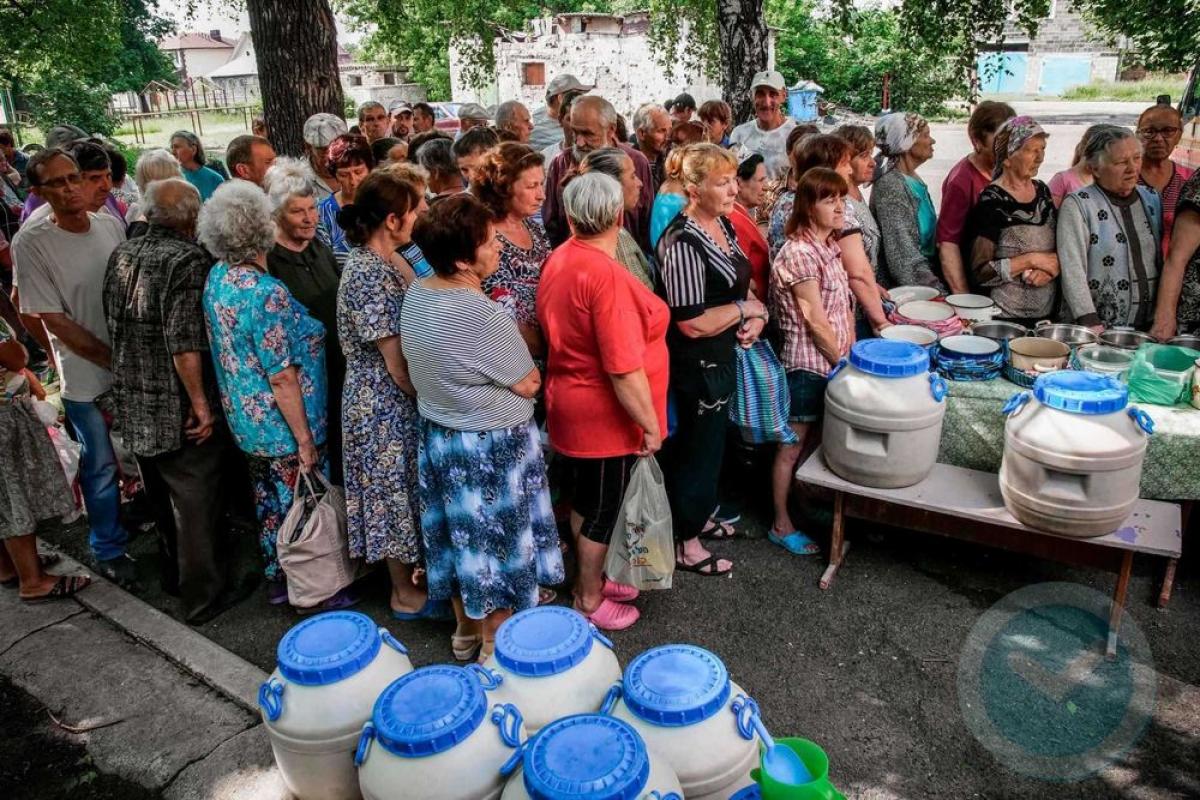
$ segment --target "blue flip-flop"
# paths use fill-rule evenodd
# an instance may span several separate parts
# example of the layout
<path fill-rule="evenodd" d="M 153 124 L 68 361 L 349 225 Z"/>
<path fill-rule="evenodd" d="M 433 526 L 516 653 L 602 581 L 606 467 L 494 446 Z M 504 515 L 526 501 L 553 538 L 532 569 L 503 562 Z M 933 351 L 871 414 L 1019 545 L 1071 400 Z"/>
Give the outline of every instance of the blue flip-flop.
<path fill-rule="evenodd" d="M 819 555 L 820 547 L 811 538 L 799 531 L 794 531 L 784 536 L 778 536 L 772 531 L 768 531 L 768 540 L 795 555 L 800 556 Z"/>
<path fill-rule="evenodd" d="M 404 612 L 392 610 L 391 614 L 393 618 L 400 621 L 433 620 L 446 620 L 455 618 L 449 601 L 435 601 L 428 599 L 418 612 Z"/>

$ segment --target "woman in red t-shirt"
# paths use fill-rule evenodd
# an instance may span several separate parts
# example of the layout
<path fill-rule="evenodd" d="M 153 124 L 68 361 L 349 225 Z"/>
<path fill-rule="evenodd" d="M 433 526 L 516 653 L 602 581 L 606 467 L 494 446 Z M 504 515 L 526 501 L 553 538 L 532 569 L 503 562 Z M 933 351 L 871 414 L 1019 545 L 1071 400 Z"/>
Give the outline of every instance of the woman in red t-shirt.
<path fill-rule="evenodd" d="M 640 612 L 628 603 L 637 597 L 637 589 L 605 579 L 602 567 L 631 472 L 639 456 L 651 456 L 660 449 L 665 428 L 668 357 L 665 338 L 670 316 L 666 304 L 629 273 L 616 259 L 624 204 L 622 186 L 609 175 L 593 172 L 574 178 L 564 190 L 564 205 L 573 236 L 551 254 L 543 269 L 536 302 L 537 314 L 548 348 L 545 394 L 549 440 L 572 474 L 570 502 L 579 563 L 579 577 L 575 591 L 575 607 L 601 629 L 622 630 L 636 623 Z"/>

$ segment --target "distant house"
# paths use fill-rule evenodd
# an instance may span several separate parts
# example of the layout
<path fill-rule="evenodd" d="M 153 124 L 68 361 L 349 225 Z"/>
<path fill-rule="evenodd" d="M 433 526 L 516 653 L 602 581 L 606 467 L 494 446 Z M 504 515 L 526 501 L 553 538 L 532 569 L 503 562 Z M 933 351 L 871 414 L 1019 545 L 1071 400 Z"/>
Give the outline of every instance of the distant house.
<path fill-rule="evenodd" d="M 978 68 L 982 91 L 986 94 L 1002 93 L 1036 95 L 1060 95 L 1072 87 L 1100 80 L 1116 80 L 1120 69 L 1121 51 L 1092 30 L 1080 14 L 1071 7 L 1069 0 L 1050 0 L 1050 15 L 1039 22 L 1037 35 L 1031 38 L 1013 20 L 1007 24 L 1002 42 L 984 46 L 978 60 Z"/>
<path fill-rule="evenodd" d="M 186 82 L 190 79 L 205 76 L 230 60 L 241 36 L 236 34 L 229 38 L 223 37 L 219 30 L 212 30 L 207 33 L 186 32 L 171 36 L 159 42 L 159 49 L 170 56 L 174 63 L 181 82 Z"/>

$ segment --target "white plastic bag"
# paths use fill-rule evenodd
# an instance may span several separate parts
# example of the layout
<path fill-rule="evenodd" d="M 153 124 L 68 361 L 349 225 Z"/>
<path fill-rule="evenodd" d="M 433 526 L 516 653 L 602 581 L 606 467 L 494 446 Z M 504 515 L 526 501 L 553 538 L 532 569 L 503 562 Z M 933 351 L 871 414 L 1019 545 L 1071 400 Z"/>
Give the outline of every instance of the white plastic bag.
<path fill-rule="evenodd" d="M 309 608 L 317 605 L 351 584 L 356 576 L 356 567 L 348 552 L 347 523 L 343 490 L 331 484 L 321 471 L 315 470 L 310 473 L 301 472 L 294 489 L 294 501 L 277 534 L 277 556 L 287 578 L 289 602 L 295 608 Z M 315 476 L 324 490 L 319 496 L 314 488 L 309 476 Z"/>
<path fill-rule="evenodd" d="M 675 563 L 672 518 L 663 476 L 657 461 L 653 456 L 640 458 L 634 466 L 606 557 L 605 570 L 610 580 L 631 585 L 641 590 L 671 589 Z"/>

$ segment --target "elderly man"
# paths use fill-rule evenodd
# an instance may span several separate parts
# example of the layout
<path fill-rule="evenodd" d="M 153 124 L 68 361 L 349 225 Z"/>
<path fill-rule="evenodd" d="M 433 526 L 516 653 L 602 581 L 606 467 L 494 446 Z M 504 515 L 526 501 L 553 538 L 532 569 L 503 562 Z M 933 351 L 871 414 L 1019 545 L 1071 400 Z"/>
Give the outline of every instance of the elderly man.
<path fill-rule="evenodd" d="M 268 140 L 260 136 L 244 135 L 234 138 L 228 145 L 225 158 L 227 167 L 233 177 L 251 182 L 262 187 L 264 176 L 276 159 L 276 152 Z"/>
<path fill-rule="evenodd" d="M 200 298 L 213 259 L 192 239 L 201 204 L 199 192 L 183 178 L 169 178 L 149 183 L 141 203 L 149 226 L 145 235 L 119 246 L 108 260 L 103 290 L 104 308 L 112 344 L 115 427 L 137 457 L 155 513 L 160 542 L 162 582 L 170 590 L 178 587 L 186 623 L 200 625 L 221 613 L 224 579 L 219 557 L 222 462 L 229 443 L 211 363 Z"/>
<path fill-rule="evenodd" d="M 617 140 L 617 111 L 606 99 L 593 95 L 586 95 L 577 98 L 571 105 L 570 118 L 573 141 L 572 146 L 561 151 L 550 163 L 546 172 L 546 197 L 542 210 L 543 220 L 552 245 L 556 247 L 566 240 L 570 234 L 562 202 L 563 179 L 592 150 L 613 146 L 621 148 L 633 161 L 636 174 L 642 183 L 639 202 L 634 211 L 624 216 L 624 225 L 645 252 L 649 252 L 649 216 L 654 197 L 649 163 L 644 155 L 626 143 Z"/>
<path fill-rule="evenodd" d="M 369 100 L 360 105 L 357 110 L 357 117 L 360 130 L 363 136 L 371 143 L 388 135 L 391 124 L 390 117 L 385 107 L 379 101 Z"/>
<path fill-rule="evenodd" d="M 1154 189 L 1162 197 L 1163 211 L 1162 250 L 1165 257 L 1173 229 L 1176 210 L 1183 186 L 1193 174 L 1192 170 L 1171 160 L 1170 156 L 1181 139 L 1183 131 L 1183 120 L 1179 111 L 1168 104 L 1158 104 L 1145 109 L 1138 119 L 1137 134 L 1143 145 L 1143 159 L 1139 179 L 1140 184 Z"/>
<path fill-rule="evenodd" d="M 545 94 L 546 105 L 534 111 L 532 116 L 533 128 L 529 142 L 530 146 L 539 151 L 544 151 L 549 147 L 561 141 L 561 131 L 560 112 L 565 95 L 584 93 L 593 90 L 593 86 L 584 84 L 574 75 L 564 73 L 554 77 L 547 86 Z"/>
<path fill-rule="evenodd" d="M 458 115 L 460 127 L 459 136 L 473 128 L 490 125 L 490 117 L 485 109 L 480 105 L 476 103 L 465 103 L 460 106 L 458 110 Z"/>
<path fill-rule="evenodd" d="M 767 168 L 769 177 L 778 178 L 789 165 L 786 143 L 789 134 L 797 122 L 783 113 L 787 97 L 784 78 L 779 72 L 771 70 L 756 73 L 751 81 L 751 89 L 755 118 L 735 127 L 730 137 L 730 145 L 735 148 L 740 147 L 744 155 L 755 153 L 762 155 Z"/>
<path fill-rule="evenodd" d="M 510 133 L 518 143 L 529 144 L 533 126 L 529 110 L 520 102 L 513 100 L 502 102 L 497 108 L 495 118 L 495 125 L 498 130 Z"/>
<path fill-rule="evenodd" d="M 652 103 L 648 103 L 638 108 L 633 117 L 633 123 L 635 135 L 634 145 L 648 160 L 653 178 L 652 195 L 656 195 L 659 187 L 664 179 L 664 161 L 669 142 L 671 127 L 671 117 L 663 106 Z"/>
<path fill-rule="evenodd" d="M 348 129 L 344 120 L 332 114 L 318 113 L 308 118 L 303 126 L 303 136 L 310 174 L 309 180 L 314 192 L 314 196 L 318 204 L 338 191 L 340 186 L 335 176 L 330 173 L 327 160 L 328 148 L 337 137 L 346 133 Z"/>
<path fill-rule="evenodd" d="M 433 107 L 429 103 L 423 102 L 413 105 L 412 128 L 412 132 L 413 136 L 435 130 L 436 126 L 435 123 L 436 119 Z"/>
<path fill-rule="evenodd" d="M 120 523 L 117 465 L 105 416 L 97 400 L 112 388 L 111 351 L 103 300 L 104 277 L 109 255 L 126 239 L 123 225 L 108 215 L 90 213 L 79 165 L 67 152 L 57 147 L 41 150 L 30 159 L 27 175 L 33 192 L 48 204 L 53 212 L 22 227 L 11 243 L 14 266 L 14 285 L 19 291 L 20 312 L 28 318 L 26 327 L 43 326 L 59 366 L 64 409 L 82 444 L 79 478 L 90 525 L 89 541 L 99 573 L 125 586 L 136 586 L 136 569 L 126 550 L 128 535 Z"/>

